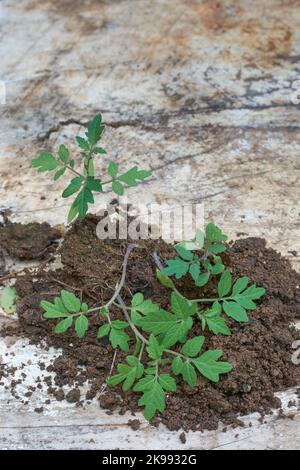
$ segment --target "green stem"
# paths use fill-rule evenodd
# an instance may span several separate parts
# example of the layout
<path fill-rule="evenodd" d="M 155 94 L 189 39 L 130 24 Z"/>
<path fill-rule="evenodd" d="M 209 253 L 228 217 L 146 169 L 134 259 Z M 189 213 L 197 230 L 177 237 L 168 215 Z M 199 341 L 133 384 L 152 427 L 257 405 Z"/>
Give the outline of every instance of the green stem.
<path fill-rule="evenodd" d="M 70 166 L 68 165 L 63 164 L 62 162 L 58 161 L 58 163 L 59 163 L 61 167 L 65 167 L 70 171 L 74 173 L 75 175 L 79 176 L 84 179 L 85 179 L 84 175 L 79 172 Z"/>
<path fill-rule="evenodd" d="M 163 351 L 165 352 L 172 355 L 178 356 L 185 359 L 185 360 L 189 360 L 189 358 L 188 358 L 182 354 L 172 350 L 167 349 Z"/>
<path fill-rule="evenodd" d="M 102 186 L 108 184 L 112 183 L 112 182 L 115 180 L 112 179 L 102 182 L 101 183 Z"/>
<path fill-rule="evenodd" d="M 190 299 L 189 298 L 190 302 L 196 303 L 212 303 L 216 301 L 232 300 L 232 297 L 228 296 L 230 297 L 215 298 L 211 298 L 195 299 Z"/>
<path fill-rule="evenodd" d="M 141 362 L 143 351 L 144 351 L 145 343 L 142 342 L 141 349 L 140 348 L 139 359 L 138 357 L 139 362 Z"/>

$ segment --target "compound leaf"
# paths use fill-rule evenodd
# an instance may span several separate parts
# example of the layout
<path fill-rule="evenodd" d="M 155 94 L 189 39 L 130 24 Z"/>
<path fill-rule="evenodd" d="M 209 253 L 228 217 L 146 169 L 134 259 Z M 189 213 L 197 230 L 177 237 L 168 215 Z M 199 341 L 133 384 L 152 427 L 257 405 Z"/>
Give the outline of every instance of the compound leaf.
<path fill-rule="evenodd" d="M 72 293 L 68 291 L 62 289 L 61 294 L 62 302 L 68 311 L 73 313 L 77 313 L 80 311 L 81 303 L 79 299 Z"/>
<path fill-rule="evenodd" d="M 31 163 L 33 167 L 38 169 L 39 172 L 47 171 L 51 171 L 57 168 L 58 164 L 57 160 L 55 158 L 51 153 L 45 152 L 41 152 L 38 158 L 32 159 Z"/>
<path fill-rule="evenodd" d="M 166 267 L 161 270 L 161 274 L 168 276 L 170 276 L 175 275 L 176 279 L 180 279 L 181 278 L 188 272 L 190 264 L 178 257 L 174 257 L 176 258 L 167 261 L 167 267 Z"/>
<path fill-rule="evenodd" d="M 88 328 L 89 324 L 88 318 L 84 315 L 83 314 L 79 316 L 78 316 L 75 323 L 75 330 L 77 334 L 78 337 L 80 338 L 84 337 L 85 334 Z"/>
<path fill-rule="evenodd" d="M 205 377 L 210 380 L 214 382 L 218 382 L 221 374 L 229 373 L 233 368 L 231 364 L 227 362 L 217 361 L 223 355 L 223 351 L 219 350 L 210 350 L 202 354 L 199 358 L 193 359 L 193 363 L 200 373 Z"/>

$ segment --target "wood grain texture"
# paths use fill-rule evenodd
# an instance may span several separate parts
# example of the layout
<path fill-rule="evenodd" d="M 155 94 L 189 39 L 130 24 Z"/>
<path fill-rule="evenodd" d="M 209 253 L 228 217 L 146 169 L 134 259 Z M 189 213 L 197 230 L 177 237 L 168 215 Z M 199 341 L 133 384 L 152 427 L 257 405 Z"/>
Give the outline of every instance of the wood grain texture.
<path fill-rule="evenodd" d="M 95 113 L 101 111 L 108 128 L 103 141 L 109 153 L 98 161 L 99 172 L 105 168 L 109 159 L 117 158 L 123 168 L 136 164 L 153 169 L 154 177 L 128 194 L 131 204 L 140 202 L 142 191 L 144 203 L 204 203 L 206 220 L 214 219 L 233 239 L 239 236 L 263 236 L 274 247 L 290 258 L 296 269 L 300 267 L 299 213 L 300 189 L 299 181 L 300 161 L 299 106 L 296 94 L 300 88 L 300 3 L 293 0 L 239 0 L 235 1 L 195 0 L 58 0 L 50 1 L 28 0 L 3 0 L 0 7 L 1 55 L 0 79 L 6 88 L 6 104 L 1 104 L 0 175 L 0 209 L 11 208 L 13 220 L 46 220 L 53 224 L 64 223 L 69 204 L 60 198 L 63 182 L 52 183 L 47 175 L 39 175 L 30 168 L 30 160 L 42 149 L 55 150 L 60 143 L 71 138 L 70 147 L 76 158 L 80 158 L 73 137 Z M 94 404 L 84 410 L 53 403 L 43 417 L 31 411 L 37 401 L 23 405 L 11 398 L 8 391 L 1 387 L 0 448 L 98 448 L 102 446 L 131 446 L 178 448 L 182 446 L 176 433 L 154 430 L 144 423 L 142 431 L 135 433 L 126 426 L 127 417 L 108 417 Z M 294 420 L 273 420 L 267 425 L 226 433 L 189 434 L 186 446 L 190 448 L 299 448 L 299 415 L 296 411 Z M 96 200 L 95 211 L 101 200 L 110 201 L 114 196 L 110 191 Z M 12 344 L 21 360 L 26 349 Z M 0 339 L 1 349 L 7 345 Z"/>

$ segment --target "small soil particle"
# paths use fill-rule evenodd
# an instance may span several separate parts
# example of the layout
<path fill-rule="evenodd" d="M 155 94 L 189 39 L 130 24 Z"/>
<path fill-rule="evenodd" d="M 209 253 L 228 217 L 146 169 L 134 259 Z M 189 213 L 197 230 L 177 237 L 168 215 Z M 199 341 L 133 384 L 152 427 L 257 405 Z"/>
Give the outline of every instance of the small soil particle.
<path fill-rule="evenodd" d="M 140 429 L 141 424 L 140 420 L 136 419 L 131 419 L 133 420 L 129 420 L 127 424 L 129 425 L 127 426 L 130 426 L 132 430 L 136 431 Z"/>
<path fill-rule="evenodd" d="M 116 408 L 120 403 L 120 401 L 116 394 L 111 392 L 108 392 L 101 396 L 100 395 L 99 401 L 100 405 L 102 408 L 112 410 Z"/>
<path fill-rule="evenodd" d="M 66 395 L 66 400 L 70 403 L 75 403 L 79 401 L 80 399 L 80 390 L 78 389 L 71 389 Z"/>
<path fill-rule="evenodd" d="M 43 413 L 44 409 L 43 407 L 36 407 L 34 410 L 35 412 L 39 414 Z"/>
<path fill-rule="evenodd" d="M 181 443 L 185 444 L 186 442 L 186 435 L 183 431 L 179 436 L 179 438 L 181 442 Z"/>

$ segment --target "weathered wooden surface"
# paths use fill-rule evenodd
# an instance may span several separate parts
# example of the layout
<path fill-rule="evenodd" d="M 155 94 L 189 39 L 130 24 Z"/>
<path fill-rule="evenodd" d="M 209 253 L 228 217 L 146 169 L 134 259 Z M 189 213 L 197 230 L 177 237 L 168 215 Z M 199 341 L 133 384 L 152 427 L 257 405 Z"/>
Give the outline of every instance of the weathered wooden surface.
<path fill-rule="evenodd" d="M 138 416 L 142 423 L 139 431 L 133 431 L 127 424 L 129 419 L 134 419 L 129 413 L 120 417 L 116 412 L 112 417 L 100 408 L 96 400 L 82 408 L 76 408 L 72 403 L 53 401 L 48 405 L 44 402 L 48 397 L 46 384 L 42 382 L 43 388 L 35 392 L 29 399 L 24 396 L 28 386 L 36 381 L 37 377 L 49 376 L 49 372 L 41 371 L 37 363 L 41 360 L 47 364 L 58 354 L 55 350 L 46 352 L 41 348 L 28 345 L 26 340 L 10 340 L 0 342 L 0 354 L 1 362 L 9 362 L 9 365 L 19 367 L 15 379 L 21 377 L 22 371 L 27 376 L 15 390 L 19 397 L 30 401 L 25 407 L 20 400 L 12 399 L 2 386 L 0 390 L 0 449 L 14 448 L 23 449 L 133 449 L 255 449 L 300 448 L 300 437 L 299 433 L 300 413 L 296 406 L 292 408 L 287 407 L 289 400 L 294 399 L 298 400 L 292 390 L 279 395 L 282 400 L 284 409 L 289 418 L 278 419 L 278 412 L 272 417 L 265 418 L 262 425 L 258 420 L 259 416 L 254 414 L 243 419 L 245 427 L 222 432 L 222 425 L 218 431 L 201 433 L 188 432 L 186 444 L 182 444 L 179 438 L 180 432 L 171 432 L 161 425 L 158 430 L 147 423 L 142 416 Z M 44 407 L 43 414 L 36 413 L 33 409 Z M 6 356 L 13 350 L 16 356 Z M 248 427 L 251 421 L 253 427 Z M 5 379 L 3 384 L 9 383 Z"/>
<path fill-rule="evenodd" d="M 60 197 L 63 182 L 51 183 L 47 176 L 39 175 L 29 167 L 30 160 L 42 148 L 53 150 L 66 138 L 74 135 L 95 112 L 101 111 L 108 126 L 104 141 L 109 155 L 98 160 L 100 171 L 111 157 L 117 157 L 124 166 L 139 163 L 154 170 L 154 177 L 141 188 L 130 190 L 130 202 L 138 202 L 142 190 L 143 202 L 204 202 L 206 218 L 215 220 L 234 238 L 239 232 L 266 237 L 270 244 L 289 256 L 295 267 L 299 269 L 300 254 L 299 221 L 300 206 L 299 165 L 300 142 L 297 91 L 300 87 L 300 8 L 298 0 L 243 0 L 218 2 L 214 0 L 56 0 L 48 1 L 26 0 L 3 0 L 0 5 L 1 57 L 0 79 L 6 84 L 6 105 L 1 104 L 0 175 L 0 207 L 11 208 L 15 220 L 48 220 L 51 224 L 65 221 L 67 205 Z M 27 407 L 11 399 L 5 390 L 1 390 L 0 447 L 49 448 L 63 446 L 67 448 L 132 447 L 182 447 L 175 434 L 158 432 L 148 426 L 137 434 L 123 426 L 128 418 L 108 417 L 94 406 L 86 410 L 78 410 L 53 403 L 45 416 L 38 416 Z M 274 421 L 270 424 L 227 434 L 189 434 L 186 446 L 191 448 L 218 447 L 232 448 L 300 447 L 297 429 L 300 420 L 298 414 L 294 421 L 286 420 Z M 108 202 L 113 196 L 109 191 L 105 197 Z M 66 440 L 58 438 L 60 431 Z"/>

